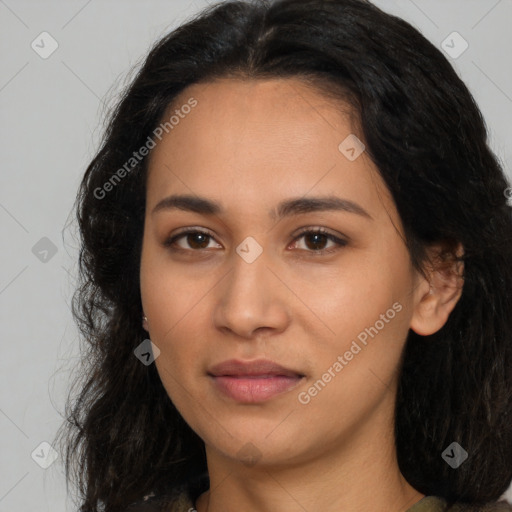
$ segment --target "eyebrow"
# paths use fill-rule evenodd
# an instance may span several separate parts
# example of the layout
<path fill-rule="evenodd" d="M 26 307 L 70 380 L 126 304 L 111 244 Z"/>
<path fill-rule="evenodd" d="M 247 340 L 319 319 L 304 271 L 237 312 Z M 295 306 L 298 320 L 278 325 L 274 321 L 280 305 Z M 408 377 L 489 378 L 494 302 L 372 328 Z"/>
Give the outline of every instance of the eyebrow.
<path fill-rule="evenodd" d="M 367 218 L 372 219 L 371 215 L 362 207 L 355 202 L 335 196 L 303 197 L 288 199 L 278 204 L 277 208 L 273 209 L 268 213 L 271 219 L 275 220 L 290 216 L 314 212 L 329 211 L 342 211 L 356 214 Z M 223 209 L 220 203 L 202 197 L 189 195 L 171 195 L 159 201 L 152 211 L 151 216 L 160 211 L 177 209 L 196 213 L 204 215 L 219 215 L 223 213 Z"/>

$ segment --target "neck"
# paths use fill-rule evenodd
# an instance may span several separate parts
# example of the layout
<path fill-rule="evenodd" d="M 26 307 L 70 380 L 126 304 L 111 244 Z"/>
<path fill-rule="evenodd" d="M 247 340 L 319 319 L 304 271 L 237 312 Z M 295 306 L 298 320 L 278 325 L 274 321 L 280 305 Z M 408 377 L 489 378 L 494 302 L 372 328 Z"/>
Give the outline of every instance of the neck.
<path fill-rule="evenodd" d="M 321 510 L 325 512 L 349 511 L 353 512 L 368 511 L 405 512 L 424 496 L 408 484 L 400 472 L 396 458 L 392 418 L 388 418 L 388 427 L 384 430 L 379 418 L 374 417 L 371 422 L 357 426 L 351 436 L 344 435 L 344 441 L 334 446 L 315 446 L 310 453 L 290 461 L 261 463 L 249 466 L 225 456 L 211 447 L 206 447 L 210 481 L 210 490 L 201 495 L 197 501 L 196 508 L 198 512 L 261 512 L 271 510 L 283 512 L 303 512 L 307 510 Z"/>

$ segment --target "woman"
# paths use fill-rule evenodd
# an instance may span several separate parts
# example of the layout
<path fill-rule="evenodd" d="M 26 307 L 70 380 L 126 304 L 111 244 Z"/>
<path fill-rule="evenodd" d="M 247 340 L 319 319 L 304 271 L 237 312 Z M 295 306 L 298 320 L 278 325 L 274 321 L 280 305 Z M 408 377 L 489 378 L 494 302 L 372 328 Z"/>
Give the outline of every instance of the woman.
<path fill-rule="evenodd" d="M 283 0 L 272 3 L 229 2 L 210 8 L 157 43 L 112 115 L 102 148 L 87 169 L 78 197 L 77 212 L 82 239 L 81 280 L 73 311 L 90 346 L 80 395 L 70 406 L 66 443 L 68 475 L 78 478 L 81 511 L 278 511 L 321 510 L 429 511 L 512 510 L 505 502 L 496 503 L 512 480 L 512 268 L 512 224 L 505 176 L 486 142 L 486 127 L 472 96 L 442 54 L 408 24 L 361 0 Z"/>

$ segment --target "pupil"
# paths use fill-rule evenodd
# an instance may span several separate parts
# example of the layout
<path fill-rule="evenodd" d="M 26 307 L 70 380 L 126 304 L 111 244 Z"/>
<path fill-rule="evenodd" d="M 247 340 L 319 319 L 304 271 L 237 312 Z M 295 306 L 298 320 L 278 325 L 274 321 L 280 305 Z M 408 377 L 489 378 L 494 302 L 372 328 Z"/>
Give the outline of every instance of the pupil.
<path fill-rule="evenodd" d="M 326 235 L 322 234 L 311 234 L 306 237 L 306 241 L 307 240 L 315 239 L 311 247 L 309 243 L 307 243 L 308 248 L 313 249 L 319 249 L 323 248 L 318 246 L 319 243 L 322 247 L 324 243 L 321 243 L 326 241 Z"/>
<path fill-rule="evenodd" d="M 199 233 L 194 233 L 196 234 L 189 234 L 188 237 L 188 242 L 191 247 L 196 248 L 203 248 L 207 247 L 208 243 L 208 235 L 203 234 Z M 202 244 L 199 240 L 199 244 L 194 242 L 199 239 L 200 241 L 202 237 Z"/>

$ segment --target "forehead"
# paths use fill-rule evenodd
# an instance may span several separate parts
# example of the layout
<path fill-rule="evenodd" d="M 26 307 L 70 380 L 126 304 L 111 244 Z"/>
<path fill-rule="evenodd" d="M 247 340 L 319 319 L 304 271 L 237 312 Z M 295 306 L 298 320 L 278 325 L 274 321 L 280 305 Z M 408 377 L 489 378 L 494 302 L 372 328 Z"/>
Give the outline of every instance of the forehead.
<path fill-rule="evenodd" d="M 175 115 L 175 123 L 152 150 L 149 163 L 148 202 L 153 203 L 165 193 L 177 192 L 224 197 L 236 194 L 240 201 L 251 203 L 284 195 L 304 195 L 313 189 L 317 192 L 332 192 L 337 189 L 346 196 L 352 195 L 371 203 L 375 198 L 375 185 L 383 184 L 374 165 L 364 152 L 356 159 L 351 161 L 340 151 L 340 144 L 354 136 L 363 139 L 352 123 L 351 108 L 341 101 L 335 101 L 297 79 L 257 80 L 223 79 L 208 83 L 195 84 L 182 91 L 165 114 L 163 123 Z M 192 102 L 197 102 L 192 109 L 183 107 Z"/>
<path fill-rule="evenodd" d="M 183 118 L 172 130 L 176 145 L 190 134 L 191 123 L 198 136 L 214 142 L 228 141 L 232 147 L 241 145 L 248 140 L 243 136 L 248 132 L 253 137 L 258 136 L 254 143 L 262 141 L 295 146 L 315 138 L 325 138 L 327 131 L 332 132 L 336 141 L 344 132 L 354 131 L 350 118 L 353 109 L 341 100 L 337 101 L 327 97 L 318 90 L 294 78 L 259 80 L 248 80 L 223 78 L 207 83 L 193 84 L 180 93 L 175 99 L 164 116 L 163 121 L 170 119 L 173 113 L 179 113 L 180 109 L 190 110 L 185 106 L 193 97 L 198 103 L 186 117 L 187 123 Z M 231 135 L 232 139 L 225 139 Z"/>

